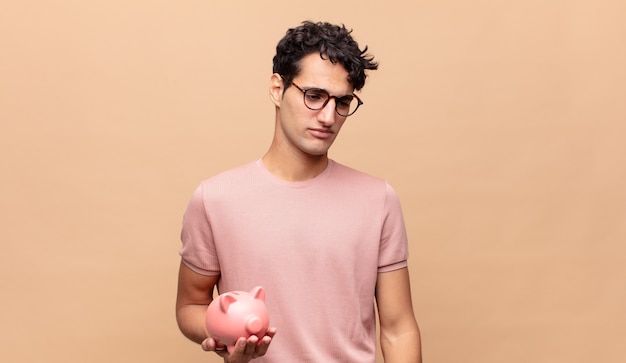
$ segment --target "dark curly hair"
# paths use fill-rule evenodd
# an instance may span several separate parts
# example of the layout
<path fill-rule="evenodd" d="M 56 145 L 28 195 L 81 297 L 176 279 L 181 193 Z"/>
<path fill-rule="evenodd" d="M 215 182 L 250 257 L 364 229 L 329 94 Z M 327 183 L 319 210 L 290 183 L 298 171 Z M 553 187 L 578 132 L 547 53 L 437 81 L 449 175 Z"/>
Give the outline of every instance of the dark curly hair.
<path fill-rule="evenodd" d="M 302 58 L 312 53 L 320 53 L 321 58 L 328 59 L 333 63 L 340 63 L 348 71 L 348 80 L 357 91 L 364 87 L 366 76 L 365 70 L 374 70 L 378 69 L 378 63 L 373 60 L 373 56 L 367 54 L 367 45 L 362 51 L 357 43 L 351 36 L 352 30 L 348 30 L 344 25 L 339 26 L 324 22 L 314 23 L 306 20 L 298 27 L 289 29 L 276 46 L 276 54 L 273 59 L 273 72 L 283 76 L 286 89 L 290 86 L 291 82 L 300 72 L 300 62 Z"/>

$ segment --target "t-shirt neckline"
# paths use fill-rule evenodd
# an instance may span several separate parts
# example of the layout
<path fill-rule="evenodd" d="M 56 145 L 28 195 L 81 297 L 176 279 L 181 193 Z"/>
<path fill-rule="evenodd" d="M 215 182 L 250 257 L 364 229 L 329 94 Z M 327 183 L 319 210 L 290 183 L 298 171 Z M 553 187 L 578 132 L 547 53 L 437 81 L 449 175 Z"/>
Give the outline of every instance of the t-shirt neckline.
<path fill-rule="evenodd" d="M 322 180 L 326 178 L 333 168 L 335 163 L 332 159 L 328 159 L 328 164 L 324 170 L 320 174 L 313 178 L 303 181 L 288 181 L 280 178 L 270 172 L 263 163 L 262 159 L 258 159 L 256 162 L 257 168 L 261 171 L 263 175 L 273 183 L 287 188 L 296 189 L 308 188 L 318 183 Z"/>

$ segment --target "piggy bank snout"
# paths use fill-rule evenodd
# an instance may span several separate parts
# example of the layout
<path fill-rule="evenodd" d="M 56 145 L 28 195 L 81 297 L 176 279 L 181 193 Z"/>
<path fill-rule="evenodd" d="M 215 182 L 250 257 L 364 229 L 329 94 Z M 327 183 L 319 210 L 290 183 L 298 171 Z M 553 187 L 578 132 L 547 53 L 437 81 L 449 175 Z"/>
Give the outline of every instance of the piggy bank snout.
<path fill-rule="evenodd" d="M 246 329 L 249 334 L 255 334 L 260 333 L 263 328 L 263 322 L 261 318 L 253 315 L 254 316 L 250 316 L 245 319 L 245 325 Z"/>

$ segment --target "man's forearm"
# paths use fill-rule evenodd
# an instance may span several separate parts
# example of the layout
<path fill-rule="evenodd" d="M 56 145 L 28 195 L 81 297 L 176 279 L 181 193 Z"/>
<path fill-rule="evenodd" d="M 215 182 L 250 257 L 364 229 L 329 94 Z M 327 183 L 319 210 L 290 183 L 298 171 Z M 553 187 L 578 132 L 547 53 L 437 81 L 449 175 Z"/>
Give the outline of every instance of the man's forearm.
<path fill-rule="evenodd" d="M 421 350 L 421 340 L 419 330 L 413 330 L 415 331 L 406 332 L 400 335 L 386 336 L 381 333 L 381 348 L 385 363 L 422 363 Z"/>
<path fill-rule="evenodd" d="M 184 335 L 191 340 L 199 344 L 207 338 L 206 326 L 205 325 L 206 312 L 208 305 L 187 305 L 178 309 L 176 316 L 179 328 Z"/>

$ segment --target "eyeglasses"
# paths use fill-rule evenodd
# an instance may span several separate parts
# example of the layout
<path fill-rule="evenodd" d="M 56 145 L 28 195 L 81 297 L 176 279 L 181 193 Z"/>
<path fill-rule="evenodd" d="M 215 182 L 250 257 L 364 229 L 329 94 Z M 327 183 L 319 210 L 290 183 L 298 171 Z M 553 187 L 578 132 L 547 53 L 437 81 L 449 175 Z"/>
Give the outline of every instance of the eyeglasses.
<path fill-rule="evenodd" d="M 303 99 L 306 107 L 312 110 L 320 110 L 324 108 L 331 99 L 335 99 L 335 110 L 338 115 L 345 117 L 349 116 L 355 113 L 359 107 L 363 103 L 359 97 L 354 94 L 340 97 L 334 96 L 330 96 L 326 90 L 315 88 L 303 89 L 293 82 L 289 82 L 303 93 Z"/>

